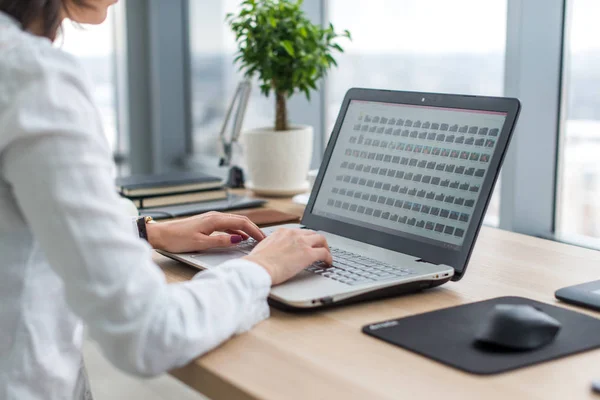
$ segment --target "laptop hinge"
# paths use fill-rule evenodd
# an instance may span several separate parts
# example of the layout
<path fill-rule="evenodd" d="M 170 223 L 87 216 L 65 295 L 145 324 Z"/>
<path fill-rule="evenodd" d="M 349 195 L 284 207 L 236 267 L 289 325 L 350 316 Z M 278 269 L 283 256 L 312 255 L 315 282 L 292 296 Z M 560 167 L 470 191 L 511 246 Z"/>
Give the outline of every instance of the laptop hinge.
<path fill-rule="evenodd" d="M 416 262 L 421 263 L 428 263 L 434 265 L 439 265 L 439 263 L 435 263 L 427 261 L 428 260 L 421 259 L 417 259 Z"/>

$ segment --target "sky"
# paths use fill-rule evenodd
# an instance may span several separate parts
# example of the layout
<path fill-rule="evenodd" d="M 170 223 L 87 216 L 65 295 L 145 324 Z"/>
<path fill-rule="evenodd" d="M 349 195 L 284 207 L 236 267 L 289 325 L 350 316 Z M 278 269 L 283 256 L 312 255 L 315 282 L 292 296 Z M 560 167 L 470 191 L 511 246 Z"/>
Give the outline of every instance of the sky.
<path fill-rule="evenodd" d="M 337 30 L 350 29 L 354 40 L 345 46 L 348 52 L 373 53 L 397 53 L 402 52 L 425 53 L 456 52 L 482 53 L 503 51 L 505 47 L 506 27 L 506 0 L 329 0 L 329 15 Z M 191 0 L 191 14 L 192 46 L 195 52 L 210 53 L 235 50 L 232 37 L 223 21 L 225 14 L 236 10 L 237 0 Z M 570 24 L 572 39 L 570 43 L 572 51 L 600 50 L 600 26 L 597 22 L 600 18 L 600 0 L 570 0 L 573 16 Z M 306 4 L 318 0 L 305 0 Z"/>
<path fill-rule="evenodd" d="M 443 52 L 478 52 L 501 51 L 504 47 L 506 33 L 506 0 L 368 0 L 330 0 L 328 13 L 337 30 L 349 29 L 353 36 L 353 42 L 345 45 L 348 52 L 375 53 L 422 52 L 436 53 Z M 237 0 L 213 1 L 191 0 L 193 47 L 196 52 L 217 52 L 224 48 L 230 51 L 235 50 L 233 40 L 226 26 L 222 21 L 225 14 L 236 9 Z M 210 41 L 201 40 L 213 31 Z M 215 41 L 214 32 L 220 32 L 220 36 Z"/>
<path fill-rule="evenodd" d="M 571 19 L 572 23 L 569 25 L 570 33 L 570 41 L 571 51 L 576 52 L 593 50 L 600 51 L 600 26 L 598 22 L 600 21 L 600 0 L 569 0 Z"/>
<path fill-rule="evenodd" d="M 353 36 L 353 42 L 344 44 L 347 52 L 374 53 L 397 53 L 404 52 L 419 53 L 462 52 L 479 53 L 503 51 L 505 46 L 506 26 L 506 0 L 368 0 L 329 0 L 329 16 L 338 30 L 349 29 Z M 223 21 L 226 13 L 235 10 L 238 0 L 190 0 L 192 43 L 194 52 L 212 53 L 225 51 L 232 52 L 236 47 L 228 28 Z M 103 25 L 77 27 L 67 21 L 64 26 L 66 37 L 61 45 L 65 50 L 80 56 L 102 56 L 110 54 L 113 50 L 112 34 L 115 16 L 111 15 Z M 570 0 L 572 16 L 570 45 L 572 51 L 600 50 L 600 0 Z"/>
<path fill-rule="evenodd" d="M 348 51 L 358 50 L 362 53 L 389 53 L 393 52 L 410 53 L 460 53 L 464 52 L 473 53 L 498 52 L 504 50 L 506 31 L 506 0 L 412 0 L 408 1 L 380 0 L 371 0 L 367 2 L 358 0 L 331 0 L 329 12 L 332 20 L 337 29 L 349 29 L 353 35 L 353 42 L 347 45 Z"/>

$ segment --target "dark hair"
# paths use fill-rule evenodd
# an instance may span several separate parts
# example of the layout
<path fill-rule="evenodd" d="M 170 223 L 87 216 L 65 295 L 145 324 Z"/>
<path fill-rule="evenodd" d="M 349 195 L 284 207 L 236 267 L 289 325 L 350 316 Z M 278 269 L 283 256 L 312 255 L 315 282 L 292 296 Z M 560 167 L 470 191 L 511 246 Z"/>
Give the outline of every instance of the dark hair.
<path fill-rule="evenodd" d="M 54 40 L 60 27 L 61 19 L 61 13 L 64 12 L 68 15 L 68 11 L 64 4 L 65 0 L 0 0 L 0 11 L 5 13 L 13 17 L 22 25 L 23 29 L 27 28 L 38 19 L 42 22 L 43 35 L 49 39 Z M 71 0 L 76 6 L 86 6 L 86 0 Z"/>

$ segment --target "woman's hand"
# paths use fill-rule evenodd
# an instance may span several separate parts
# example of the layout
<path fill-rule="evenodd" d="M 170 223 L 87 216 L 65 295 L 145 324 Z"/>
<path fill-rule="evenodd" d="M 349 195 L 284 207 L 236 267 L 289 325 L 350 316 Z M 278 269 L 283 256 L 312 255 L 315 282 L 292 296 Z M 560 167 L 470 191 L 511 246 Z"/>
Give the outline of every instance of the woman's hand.
<path fill-rule="evenodd" d="M 246 217 L 232 214 L 226 214 L 215 212 L 208 213 L 185 219 L 167 222 L 150 224 L 147 225 L 148 240 L 153 248 L 174 253 L 192 252 L 222 247 L 229 247 L 237 244 L 251 237 L 261 242 L 265 237 L 264 233 Z M 223 232 L 228 234 L 210 236 L 215 232 Z"/>
<path fill-rule="evenodd" d="M 291 229 L 279 229 L 263 241 L 247 256 L 243 258 L 264 267 L 271 276 L 273 285 L 277 285 L 291 278 L 308 266 L 318 261 L 322 261 L 328 264 L 332 264 L 332 257 L 325 237 L 309 230 Z"/>

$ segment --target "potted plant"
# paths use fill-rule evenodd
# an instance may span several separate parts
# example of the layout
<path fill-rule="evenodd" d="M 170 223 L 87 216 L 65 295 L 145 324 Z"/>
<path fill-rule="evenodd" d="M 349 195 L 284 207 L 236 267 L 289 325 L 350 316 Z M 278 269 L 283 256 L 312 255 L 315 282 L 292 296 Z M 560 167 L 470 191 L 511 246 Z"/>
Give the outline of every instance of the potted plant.
<path fill-rule="evenodd" d="M 351 39 L 348 31 L 338 35 L 332 25 L 325 27 L 312 23 L 302 10 L 302 0 L 242 0 L 238 14 L 227 14 L 227 20 L 235 36 L 238 48 L 235 60 L 247 78 L 258 77 L 261 93 L 267 96 L 274 92 L 276 113 L 274 126 L 244 132 L 243 139 L 247 164 L 251 182 L 250 187 L 257 193 L 267 195 L 290 195 L 308 190 L 307 174 L 312 156 L 313 142 L 313 130 L 311 126 L 293 125 L 288 121 L 287 100 L 296 93 L 301 92 L 310 100 L 311 91 L 317 89 L 317 83 L 336 62 L 332 54 L 344 50 L 335 40 L 341 37 Z"/>

